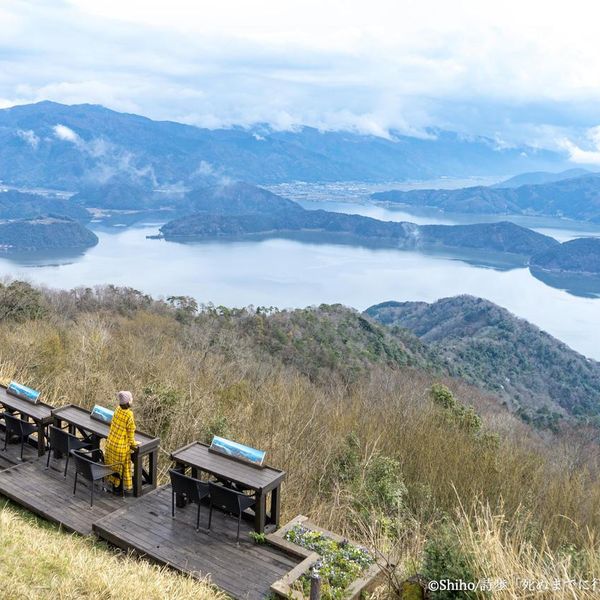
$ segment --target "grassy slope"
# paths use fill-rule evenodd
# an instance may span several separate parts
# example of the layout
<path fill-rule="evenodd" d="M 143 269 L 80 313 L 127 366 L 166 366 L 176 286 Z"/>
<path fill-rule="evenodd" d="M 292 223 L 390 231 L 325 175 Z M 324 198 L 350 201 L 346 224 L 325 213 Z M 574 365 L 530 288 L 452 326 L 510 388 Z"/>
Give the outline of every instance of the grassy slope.
<path fill-rule="evenodd" d="M 0 577 L 4 583 L 0 595 L 6 600 L 57 598 L 64 600 L 92 599 L 97 600 L 119 599 L 136 600 L 186 600 L 193 598 L 200 600 L 222 600 L 226 597 L 204 582 L 194 580 L 110 549 L 105 545 L 80 536 L 67 534 L 6 503 L 0 505 Z"/>

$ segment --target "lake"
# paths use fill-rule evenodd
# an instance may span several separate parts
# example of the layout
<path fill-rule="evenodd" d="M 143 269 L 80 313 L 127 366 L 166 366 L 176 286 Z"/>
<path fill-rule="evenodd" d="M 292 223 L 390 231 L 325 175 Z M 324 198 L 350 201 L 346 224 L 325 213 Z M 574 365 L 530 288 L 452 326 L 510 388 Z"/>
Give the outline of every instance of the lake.
<path fill-rule="evenodd" d="M 285 308 L 337 302 L 362 310 L 373 304 L 388 300 L 417 300 L 430 301 L 459 294 L 470 294 L 486 298 L 537 325 L 585 355 L 600 360 L 600 297 L 578 296 L 559 288 L 562 282 L 548 284 L 532 276 L 527 268 L 492 268 L 475 256 L 462 260 L 447 253 L 433 254 L 286 239 L 269 239 L 258 241 L 216 241 L 187 244 L 145 239 L 157 232 L 158 225 L 146 224 L 127 227 L 93 227 L 100 239 L 99 244 L 83 254 L 21 255 L 0 257 L 0 274 L 58 288 L 67 288 L 110 283 L 133 287 L 156 296 L 191 295 L 201 302 L 232 306 L 261 305 Z M 309 207 L 315 206 L 346 212 L 356 211 L 390 220 L 410 220 L 422 223 L 449 222 L 460 217 L 412 215 L 362 203 L 356 198 L 337 198 L 325 201 L 314 198 L 301 200 Z M 544 220 L 536 223 L 540 231 L 554 230 L 561 239 L 572 239 L 585 230 L 568 223 Z M 599 236 L 600 229 L 587 232 Z"/>

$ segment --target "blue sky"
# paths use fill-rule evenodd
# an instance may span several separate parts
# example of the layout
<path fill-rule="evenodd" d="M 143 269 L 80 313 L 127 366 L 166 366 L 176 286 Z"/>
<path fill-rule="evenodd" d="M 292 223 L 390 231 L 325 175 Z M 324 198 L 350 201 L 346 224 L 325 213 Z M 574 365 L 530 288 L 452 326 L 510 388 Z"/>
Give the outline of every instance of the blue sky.
<path fill-rule="evenodd" d="M 600 164 L 600 37 L 597 32 L 600 13 L 593 2 L 514 1 L 352 0 L 252 0 L 171 0 L 167 2 L 129 0 L 5 0 L 0 3 L 0 107 L 46 99 L 69 103 L 93 102 L 119 110 L 210 127 L 266 122 L 279 129 L 309 124 L 324 129 L 346 129 L 386 136 L 393 130 L 420 135 L 430 126 L 492 136 L 501 144 L 524 143 L 568 150 L 574 161 Z"/>

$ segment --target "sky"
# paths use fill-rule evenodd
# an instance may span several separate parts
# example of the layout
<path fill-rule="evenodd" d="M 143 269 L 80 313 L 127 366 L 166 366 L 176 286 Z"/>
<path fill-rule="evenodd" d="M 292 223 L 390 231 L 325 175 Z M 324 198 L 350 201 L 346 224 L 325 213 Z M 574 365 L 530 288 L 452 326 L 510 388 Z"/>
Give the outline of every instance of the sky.
<path fill-rule="evenodd" d="M 594 1 L 482 0 L 300 0 L 168 0 L 0 0 L 0 108 L 47 99 L 65 103 L 98 103 L 113 109 L 212 128 L 267 123 L 280 130 L 306 125 L 386 136 L 398 132 L 425 136 L 430 128 L 450 129 L 469 135 L 487 135 L 506 145 L 523 143 L 567 151 L 574 163 L 600 164 L 600 8 Z"/>

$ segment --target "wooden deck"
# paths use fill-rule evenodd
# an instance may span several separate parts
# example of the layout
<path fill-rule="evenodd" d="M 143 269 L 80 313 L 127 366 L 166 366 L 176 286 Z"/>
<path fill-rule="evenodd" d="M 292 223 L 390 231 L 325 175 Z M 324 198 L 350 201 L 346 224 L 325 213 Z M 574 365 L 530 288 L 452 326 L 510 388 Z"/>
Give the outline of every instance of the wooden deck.
<path fill-rule="evenodd" d="M 97 485 L 93 508 L 89 507 L 90 493 L 87 481 L 79 479 L 76 496 L 73 495 L 73 484 L 74 462 L 69 463 L 69 472 L 67 478 L 63 477 L 64 461 L 51 458 L 50 469 L 46 470 L 46 456 L 38 458 L 34 449 L 35 459 L 18 464 L 0 472 L 0 494 L 29 510 L 48 520 L 59 524 L 68 530 L 84 535 L 91 535 L 93 522 L 135 501 L 135 498 L 124 498 L 101 491 Z"/>
<path fill-rule="evenodd" d="M 25 444 L 23 456 L 23 461 L 20 460 L 20 444 L 8 444 L 6 452 L 1 449 L 4 447 L 5 432 L 3 428 L 0 428 L 0 471 L 9 468 L 26 461 L 38 458 L 37 446 L 29 444 Z"/>
<path fill-rule="evenodd" d="M 252 527 L 243 520 L 240 546 L 236 546 L 236 534 L 237 520 L 216 510 L 213 513 L 212 531 L 195 531 L 196 507 L 192 505 L 178 510 L 175 518 L 171 518 L 171 501 L 170 486 L 163 486 L 139 499 L 132 505 L 112 513 L 94 523 L 94 531 L 101 537 L 121 548 L 134 551 L 156 562 L 167 565 L 196 577 L 209 577 L 213 583 L 234 597 L 240 599 L 256 599 L 268 596 L 270 585 L 298 564 L 300 559 L 294 558 L 271 546 L 254 544 L 248 535 Z M 201 527 L 207 527 L 208 508 L 202 507 Z"/>

